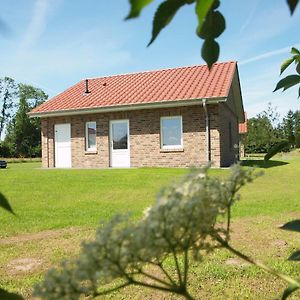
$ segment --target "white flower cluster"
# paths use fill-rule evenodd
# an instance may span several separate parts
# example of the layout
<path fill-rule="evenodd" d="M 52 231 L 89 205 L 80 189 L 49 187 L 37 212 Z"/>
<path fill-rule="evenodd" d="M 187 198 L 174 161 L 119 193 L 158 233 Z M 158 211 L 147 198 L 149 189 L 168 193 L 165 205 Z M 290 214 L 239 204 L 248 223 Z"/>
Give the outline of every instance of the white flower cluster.
<path fill-rule="evenodd" d="M 83 244 L 81 254 L 77 260 L 63 262 L 59 268 L 49 270 L 43 282 L 36 287 L 34 295 L 44 299 L 79 299 L 80 295 L 97 295 L 107 284 L 118 278 L 129 284 L 134 284 L 138 283 L 134 276 L 143 274 L 143 267 L 149 264 L 161 266 L 166 258 L 171 255 L 179 255 L 185 252 L 193 253 L 195 258 L 201 257 L 200 250 L 211 251 L 217 243 L 214 238 L 218 234 L 229 234 L 228 229 L 224 228 L 218 217 L 227 213 L 233 203 L 238 197 L 236 193 L 240 187 L 254 178 L 253 170 L 241 168 L 237 165 L 232 168 L 231 174 L 226 181 L 208 175 L 208 167 L 193 171 L 180 182 L 162 190 L 158 197 L 155 205 L 147 210 L 143 218 L 138 223 L 132 224 L 124 217 L 117 216 L 103 227 L 97 230 L 96 237 L 94 241 Z"/>

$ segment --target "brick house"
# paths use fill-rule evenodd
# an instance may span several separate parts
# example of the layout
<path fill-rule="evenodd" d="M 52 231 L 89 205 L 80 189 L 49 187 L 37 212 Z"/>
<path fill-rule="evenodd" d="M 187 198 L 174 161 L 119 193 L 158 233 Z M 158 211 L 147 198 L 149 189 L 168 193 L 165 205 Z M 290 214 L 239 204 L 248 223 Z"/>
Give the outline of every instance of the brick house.
<path fill-rule="evenodd" d="M 91 168 L 124 167 L 182 167 L 199 166 L 211 161 L 215 167 L 230 166 L 238 157 L 239 133 L 239 123 L 244 122 L 244 113 L 237 66 L 236 62 L 216 63 L 209 73 L 207 66 L 195 66 L 104 77 L 83 80 L 29 112 L 31 117 L 40 117 L 42 125 L 42 163 L 44 168 L 86 167 Z"/>

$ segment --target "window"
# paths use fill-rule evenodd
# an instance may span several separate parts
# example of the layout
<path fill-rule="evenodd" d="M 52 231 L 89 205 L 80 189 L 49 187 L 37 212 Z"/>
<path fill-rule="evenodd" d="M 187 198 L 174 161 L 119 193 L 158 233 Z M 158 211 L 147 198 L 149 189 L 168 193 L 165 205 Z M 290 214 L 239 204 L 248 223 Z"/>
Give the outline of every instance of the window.
<path fill-rule="evenodd" d="M 115 121 L 111 124 L 112 142 L 113 150 L 122 150 L 128 149 L 128 122 L 126 121 Z"/>
<path fill-rule="evenodd" d="M 181 148 L 183 147 L 182 134 L 182 117 L 180 116 L 173 116 L 171 117 L 162 117 L 161 120 L 161 148 L 164 149 L 172 149 Z"/>
<path fill-rule="evenodd" d="M 96 150 L 96 122 L 87 122 L 86 125 L 86 149 L 87 151 L 91 151 Z"/>

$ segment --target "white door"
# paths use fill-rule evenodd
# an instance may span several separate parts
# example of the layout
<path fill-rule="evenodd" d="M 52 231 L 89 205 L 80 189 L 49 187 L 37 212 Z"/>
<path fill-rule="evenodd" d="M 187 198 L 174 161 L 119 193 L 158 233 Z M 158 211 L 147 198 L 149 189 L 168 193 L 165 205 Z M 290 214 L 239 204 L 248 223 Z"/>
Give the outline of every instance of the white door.
<path fill-rule="evenodd" d="M 55 131 L 55 167 L 58 168 L 71 168 L 71 125 L 68 123 L 64 124 L 56 124 L 54 129 Z"/>
<path fill-rule="evenodd" d="M 130 167 L 130 156 L 129 133 L 129 120 L 116 120 L 110 122 L 110 167 Z"/>

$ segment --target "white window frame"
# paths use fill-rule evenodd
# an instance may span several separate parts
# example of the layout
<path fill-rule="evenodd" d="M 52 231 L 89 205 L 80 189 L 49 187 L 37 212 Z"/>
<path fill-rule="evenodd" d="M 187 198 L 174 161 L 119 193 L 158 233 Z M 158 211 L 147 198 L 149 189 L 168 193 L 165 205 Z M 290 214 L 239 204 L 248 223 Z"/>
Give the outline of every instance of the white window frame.
<path fill-rule="evenodd" d="M 97 125 L 96 121 L 89 121 L 85 123 L 85 150 L 88 151 L 96 151 L 97 149 Z M 88 145 L 88 132 L 89 124 L 95 124 L 96 132 L 96 136 L 95 147 L 89 148 Z"/>
<path fill-rule="evenodd" d="M 160 120 L 160 145 L 161 149 L 183 149 L 183 127 L 182 116 L 180 115 L 175 115 L 177 116 L 173 116 L 161 117 Z M 173 119 L 177 119 L 180 118 L 180 122 L 181 132 L 180 131 L 181 137 L 181 143 L 178 145 L 163 145 L 163 120 Z"/>

